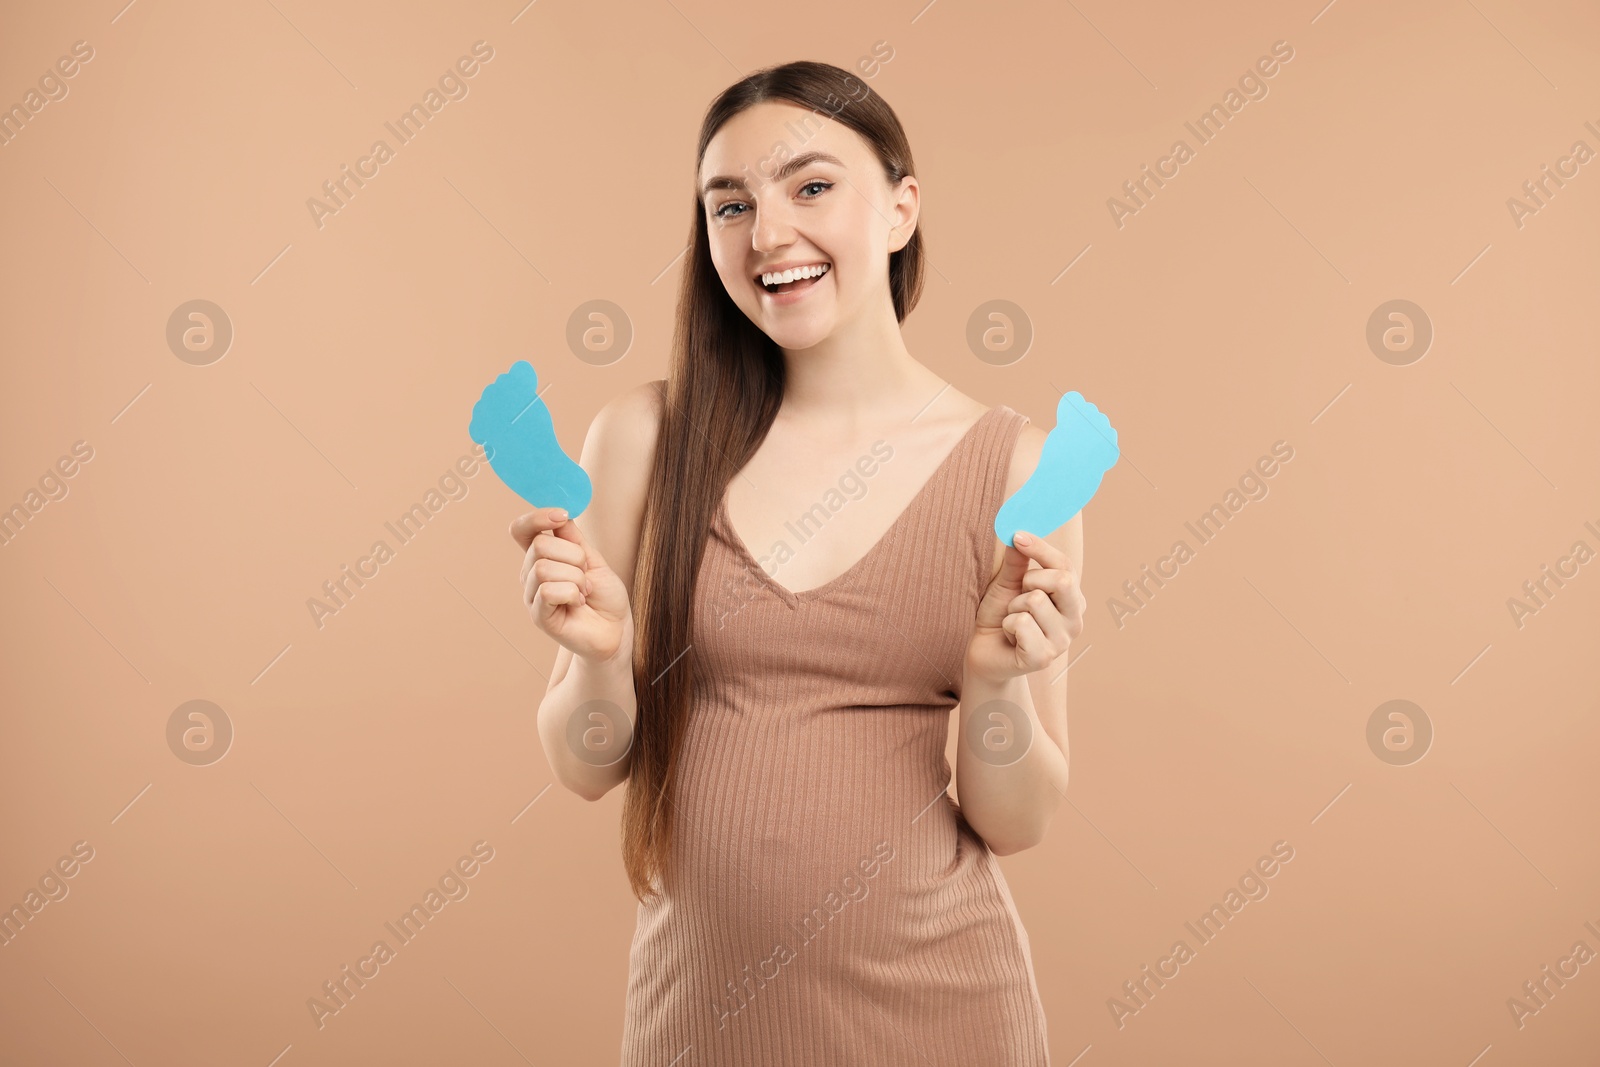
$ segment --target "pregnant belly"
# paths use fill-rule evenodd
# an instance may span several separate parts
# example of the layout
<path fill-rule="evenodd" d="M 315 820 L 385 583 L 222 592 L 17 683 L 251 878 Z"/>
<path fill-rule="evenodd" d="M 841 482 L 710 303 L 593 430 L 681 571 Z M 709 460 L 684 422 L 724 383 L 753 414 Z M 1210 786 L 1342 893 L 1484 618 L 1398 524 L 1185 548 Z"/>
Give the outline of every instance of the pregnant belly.
<path fill-rule="evenodd" d="M 962 846 L 955 813 L 943 791 L 949 772 L 944 759 L 945 715 L 896 709 L 823 709 L 813 711 L 714 703 L 697 710 L 683 744 L 673 792 L 673 828 L 667 888 L 683 902 L 715 905 L 716 921 L 749 938 L 781 929 L 803 939 L 851 911 L 874 909 L 878 897 L 921 893 L 948 876 Z"/>

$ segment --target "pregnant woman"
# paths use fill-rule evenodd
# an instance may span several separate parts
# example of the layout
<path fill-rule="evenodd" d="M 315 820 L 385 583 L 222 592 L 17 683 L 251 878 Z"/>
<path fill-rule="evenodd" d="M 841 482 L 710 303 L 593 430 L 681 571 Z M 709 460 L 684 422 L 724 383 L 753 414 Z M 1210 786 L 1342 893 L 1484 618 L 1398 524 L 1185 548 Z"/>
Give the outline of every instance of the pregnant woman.
<path fill-rule="evenodd" d="M 1046 435 L 1015 410 L 967 398 L 910 354 L 900 328 L 919 296 L 925 257 L 912 155 L 895 112 L 846 70 L 799 61 L 757 72 L 726 89 L 708 108 L 699 138 L 691 229 L 668 377 L 622 393 L 595 416 L 581 455 L 594 492 L 580 523 L 551 507 L 515 519 L 528 613 L 560 645 L 537 725 L 556 779 L 592 801 L 626 780 L 622 835 L 626 871 L 639 904 L 630 955 L 621 1058 L 623 1066 L 1048 1065 L 1046 1029 L 1026 932 L 996 858 L 1039 844 L 1067 786 L 1066 651 L 1083 626 L 1081 513 L 1060 527 L 997 541 L 995 513 L 1037 466 Z M 955 782 L 961 804 L 951 799 L 947 745 L 957 704 Z"/>

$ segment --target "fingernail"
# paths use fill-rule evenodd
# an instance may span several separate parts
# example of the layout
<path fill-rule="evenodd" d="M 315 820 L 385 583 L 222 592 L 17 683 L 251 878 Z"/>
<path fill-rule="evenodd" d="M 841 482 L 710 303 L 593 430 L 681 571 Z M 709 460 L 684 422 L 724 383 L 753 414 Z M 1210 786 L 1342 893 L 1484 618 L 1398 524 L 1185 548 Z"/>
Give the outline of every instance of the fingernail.
<path fill-rule="evenodd" d="M 1020 546 L 1032 543 L 1032 536 L 1026 533 L 1019 532 L 1014 535 L 1013 541 L 1014 545 Z"/>
<path fill-rule="evenodd" d="M 568 517 L 566 510 L 562 508 L 556 508 L 552 510 L 552 517 L 558 521 L 565 521 Z"/>

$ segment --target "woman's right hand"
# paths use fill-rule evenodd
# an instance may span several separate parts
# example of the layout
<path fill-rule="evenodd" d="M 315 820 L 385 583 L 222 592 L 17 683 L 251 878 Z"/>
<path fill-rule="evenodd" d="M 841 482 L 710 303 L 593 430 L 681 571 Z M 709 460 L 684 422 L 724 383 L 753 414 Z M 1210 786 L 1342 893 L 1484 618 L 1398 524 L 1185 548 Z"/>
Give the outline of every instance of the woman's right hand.
<path fill-rule="evenodd" d="M 631 655 L 633 626 L 627 589 L 621 579 L 585 539 L 574 521 L 563 517 L 562 508 L 543 508 L 520 515 L 511 524 L 511 535 L 526 552 L 521 570 L 524 603 L 535 624 L 575 655 L 598 662 L 620 655 Z"/>

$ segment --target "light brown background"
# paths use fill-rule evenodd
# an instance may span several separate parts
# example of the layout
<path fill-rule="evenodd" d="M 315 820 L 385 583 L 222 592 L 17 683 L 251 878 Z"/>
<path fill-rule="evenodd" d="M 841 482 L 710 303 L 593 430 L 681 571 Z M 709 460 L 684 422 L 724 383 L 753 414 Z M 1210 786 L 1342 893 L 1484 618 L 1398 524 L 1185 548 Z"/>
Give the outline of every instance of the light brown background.
<path fill-rule="evenodd" d="M 1505 202 L 1600 122 L 1600 11 L 1580 2 L 1105 3 L 716 5 L 701 2 L 318 5 L 300 1 L 6 6 L 0 41 L 0 103 L 10 104 L 79 39 L 96 55 L 1 154 L 0 507 L 17 503 L 78 439 L 95 454 L 0 556 L 4 592 L 0 903 L 9 908 L 79 839 L 96 855 L 0 956 L 0 1061 L 31 1064 L 615 1063 L 634 910 L 617 852 L 621 789 L 591 806 L 552 784 L 533 719 L 555 650 L 523 614 L 508 521 L 525 506 L 486 470 L 320 631 L 305 605 L 471 447 L 465 426 L 480 388 L 520 357 L 541 370 L 562 442 L 575 454 L 595 409 L 620 390 L 663 374 L 688 215 L 694 134 L 709 99 L 746 71 L 798 57 L 850 66 L 884 40 L 895 55 L 869 82 L 902 116 L 915 150 L 934 269 L 905 334 L 911 350 L 964 391 L 1053 426 L 1057 389 L 1079 389 L 1112 417 L 1124 451 L 1086 515 L 1087 625 L 1070 674 L 1072 786 L 1044 845 L 1002 861 L 1029 931 L 1056 1064 L 1593 1064 L 1600 1054 L 1600 963 L 1592 962 L 1520 1030 L 1505 1003 L 1600 924 L 1596 699 L 1600 564 L 1591 562 L 1519 629 L 1506 601 L 1600 523 L 1595 312 L 1600 162 L 1592 162 L 1519 230 Z M 305 1004 L 480 838 L 496 850 L 470 888 L 320 1031 Z M 319 231 L 304 204 L 480 38 L 496 52 L 455 101 Z M 1270 888 L 1119 1031 L 1105 1005 L 1279 839 L 1296 849 Z M 1296 51 L 1255 101 L 1120 230 L 1105 205 L 1279 39 Z M 1144 610 L 1118 628 L 1106 604 L 1281 438 L 1296 457 Z M 231 351 L 205 368 L 175 359 L 163 336 L 172 309 L 195 297 L 222 305 L 236 329 Z M 996 297 L 1020 304 L 1037 334 L 1025 358 L 1002 368 L 977 360 L 963 337 L 972 310 Z M 623 306 L 637 334 L 625 358 L 602 368 L 578 360 L 563 339 L 573 309 L 602 297 Z M 1394 697 L 1417 702 L 1437 732 L 1425 759 L 1391 767 L 1366 746 L 1367 717 Z M 196 768 L 167 748 L 168 716 L 196 697 L 220 704 L 237 731 L 225 759 Z M 1420 362 L 1392 367 L 1366 347 L 1368 315 L 1396 297 L 1424 307 L 1436 336 Z"/>

